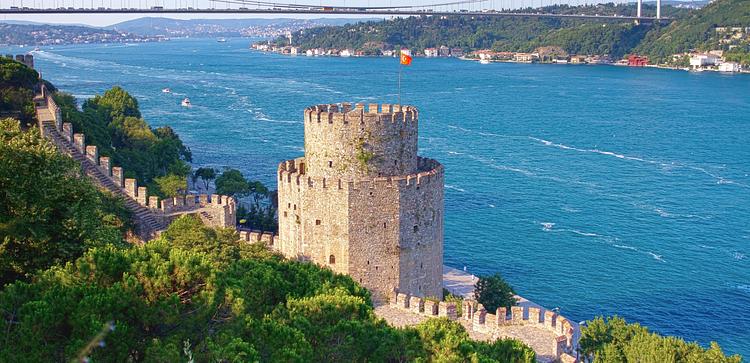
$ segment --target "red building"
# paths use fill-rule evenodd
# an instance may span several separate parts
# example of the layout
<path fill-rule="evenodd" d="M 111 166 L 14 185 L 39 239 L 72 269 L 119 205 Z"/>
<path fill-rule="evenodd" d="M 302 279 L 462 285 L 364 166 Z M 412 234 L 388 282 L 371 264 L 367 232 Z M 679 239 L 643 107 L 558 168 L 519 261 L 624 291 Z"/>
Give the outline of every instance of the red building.
<path fill-rule="evenodd" d="M 632 54 L 628 56 L 628 66 L 641 67 L 646 66 L 649 62 L 648 58 L 649 57 Z"/>

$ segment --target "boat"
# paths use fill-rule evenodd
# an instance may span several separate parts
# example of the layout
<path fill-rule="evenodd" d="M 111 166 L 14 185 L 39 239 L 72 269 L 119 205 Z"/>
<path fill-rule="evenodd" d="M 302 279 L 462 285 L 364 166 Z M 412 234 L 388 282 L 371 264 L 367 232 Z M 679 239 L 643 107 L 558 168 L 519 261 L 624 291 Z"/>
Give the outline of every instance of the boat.
<path fill-rule="evenodd" d="M 480 64 L 490 64 L 490 61 L 486 59 L 481 59 L 480 62 Z"/>
<path fill-rule="evenodd" d="M 166 93 L 170 93 L 172 92 L 170 88 L 165 88 L 161 90 L 163 91 L 161 92 Z"/>
<path fill-rule="evenodd" d="M 191 107 L 191 103 L 189 99 L 187 97 L 182 100 L 181 105 L 184 107 Z"/>
<path fill-rule="evenodd" d="M 221 37 L 217 39 L 217 43 L 218 42 L 222 43 L 227 41 L 226 38 Z"/>

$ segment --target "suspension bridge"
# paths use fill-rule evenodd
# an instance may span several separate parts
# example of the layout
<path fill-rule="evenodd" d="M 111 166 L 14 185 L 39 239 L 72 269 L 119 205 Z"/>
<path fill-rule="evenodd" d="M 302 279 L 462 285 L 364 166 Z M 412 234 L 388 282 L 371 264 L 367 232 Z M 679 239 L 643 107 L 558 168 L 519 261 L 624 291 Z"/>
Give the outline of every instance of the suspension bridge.
<path fill-rule="evenodd" d="M 656 1 L 656 16 L 644 16 L 642 12 L 642 0 L 637 0 L 637 10 L 635 14 L 624 15 L 619 14 L 561 13 L 544 12 L 542 8 L 559 4 L 559 0 L 459 0 L 433 3 L 406 5 L 391 5 L 392 0 L 377 1 L 377 0 L 357 1 L 367 5 L 356 5 L 339 0 L 334 3 L 327 4 L 320 1 L 316 4 L 294 3 L 280 3 L 257 0 L 148 0 L 10 0 L 4 2 L 8 7 L 0 7 L 0 14 L 133 14 L 208 14 L 325 15 L 394 16 L 473 16 L 571 18 L 601 20 L 620 20 L 653 22 L 655 21 L 666 22 L 672 19 L 661 16 L 661 0 Z M 627 4 L 627 0 L 615 0 L 615 4 Z M 595 3 L 583 3 L 579 5 L 595 5 Z"/>

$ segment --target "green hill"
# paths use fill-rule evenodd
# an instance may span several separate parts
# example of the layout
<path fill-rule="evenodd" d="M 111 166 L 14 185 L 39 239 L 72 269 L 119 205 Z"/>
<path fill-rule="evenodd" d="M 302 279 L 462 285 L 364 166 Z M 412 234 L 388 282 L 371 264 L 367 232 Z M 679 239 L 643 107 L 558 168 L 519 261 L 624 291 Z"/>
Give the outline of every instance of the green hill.
<path fill-rule="evenodd" d="M 649 33 L 635 50 L 639 53 L 647 54 L 653 58 L 664 59 L 672 55 L 693 50 L 725 49 L 729 47 L 720 43 L 721 35 L 716 32 L 716 27 L 750 27 L 750 0 L 717 0 L 698 11 L 691 12 L 689 16 L 675 21 L 668 26 L 654 29 Z M 744 44 L 747 51 L 747 39 Z"/>

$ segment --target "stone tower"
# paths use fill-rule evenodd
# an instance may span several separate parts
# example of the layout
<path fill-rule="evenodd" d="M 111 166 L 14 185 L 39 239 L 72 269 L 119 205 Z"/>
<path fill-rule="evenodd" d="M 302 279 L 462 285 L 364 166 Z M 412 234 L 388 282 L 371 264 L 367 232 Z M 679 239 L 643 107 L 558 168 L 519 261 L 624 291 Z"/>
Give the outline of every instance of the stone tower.
<path fill-rule="evenodd" d="M 376 298 L 383 298 L 396 288 L 401 292 L 427 297 L 442 297 L 443 237 L 444 198 L 442 165 L 435 160 L 419 157 L 417 153 L 418 113 L 416 108 L 409 106 L 369 104 L 367 109 L 361 104 L 343 104 L 309 106 L 304 113 L 305 157 L 282 162 L 278 167 L 279 237 L 274 247 L 288 257 L 311 261 L 348 275 L 371 290 Z"/>

